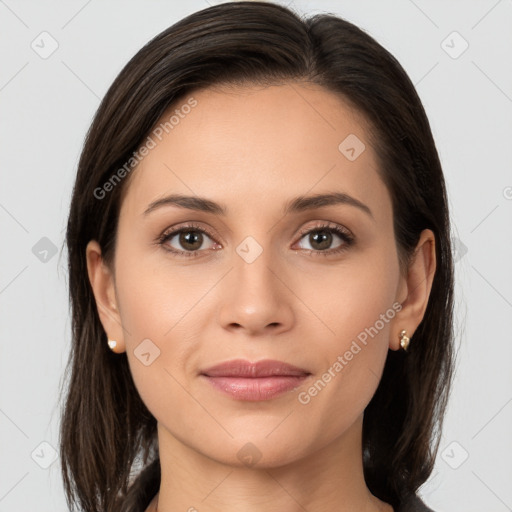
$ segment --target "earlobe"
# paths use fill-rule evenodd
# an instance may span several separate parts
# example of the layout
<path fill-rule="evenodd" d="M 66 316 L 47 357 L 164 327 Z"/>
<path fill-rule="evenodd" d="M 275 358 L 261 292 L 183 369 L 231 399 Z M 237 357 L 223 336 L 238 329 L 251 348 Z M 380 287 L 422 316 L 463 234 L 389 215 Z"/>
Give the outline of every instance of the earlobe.
<path fill-rule="evenodd" d="M 401 300 L 402 308 L 396 317 L 390 342 L 390 349 L 395 350 L 399 350 L 401 346 L 400 340 L 402 331 L 405 330 L 407 336 L 411 339 L 405 343 L 414 345 L 414 333 L 423 319 L 428 303 L 436 268 L 435 236 L 431 230 L 425 228 L 422 232 L 409 266 L 403 289 L 405 288 L 405 298 Z"/>
<path fill-rule="evenodd" d="M 97 241 L 92 240 L 87 244 L 86 251 L 86 256 L 88 275 L 95 299 L 99 317 L 108 339 L 108 345 L 115 353 L 120 353 L 125 351 L 125 346 L 121 319 L 116 301 L 115 286 L 113 276 L 111 271 L 105 264 L 102 259 L 101 248 Z M 110 342 L 115 340 L 115 345 Z"/>

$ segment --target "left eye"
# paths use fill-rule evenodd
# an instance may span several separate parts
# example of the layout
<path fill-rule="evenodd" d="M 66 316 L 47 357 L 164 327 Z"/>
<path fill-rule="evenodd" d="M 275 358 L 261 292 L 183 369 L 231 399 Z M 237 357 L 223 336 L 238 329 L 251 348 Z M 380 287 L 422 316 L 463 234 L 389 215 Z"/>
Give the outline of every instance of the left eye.
<path fill-rule="evenodd" d="M 346 231 L 335 225 L 327 225 L 323 226 L 318 226 L 301 233 L 301 240 L 306 239 L 310 245 L 314 245 L 310 248 L 303 248 L 313 254 L 329 255 L 340 252 L 348 248 L 353 242 L 353 237 Z M 342 240 L 339 244 L 334 247 L 330 247 L 333 241 L 333 234 Z"/>
<path fill-rule="evenodd" d="M 331 228 L 324 229 L 315 229 L 310 231 L 302 236 L 301 240 L 304 239 L 310 244 L 310 248 L 306 247 L 304 249 L 311 250 L 316 250 L 323 251 L 329 249 L 334 249 L 342 245 L 343 241 L 334 247 L 330 247 L 333 242 L 333 234 L 339 238 L 341 238 L 341 236 L 335 232 L 335 230 Z M 311 244 L 315 244 L 312 248 Z"/>

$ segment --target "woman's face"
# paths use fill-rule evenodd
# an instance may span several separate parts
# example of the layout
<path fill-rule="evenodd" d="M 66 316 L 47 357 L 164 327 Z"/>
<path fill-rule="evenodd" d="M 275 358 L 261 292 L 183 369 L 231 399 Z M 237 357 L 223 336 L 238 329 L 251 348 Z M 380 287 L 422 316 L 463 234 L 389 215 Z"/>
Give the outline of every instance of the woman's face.
<path fill-rule="evenodd" d="M 390 196 L 377 171 L 377 161 L 361 117 L 336 95 L 316 86 L 291 84 L 278 86 L 203 90 L 191 95 L 197 104 L 185 109 L 189 96 L 162 117 L 164 123 L 177 110 L 172 126 L 152 133 L 152 147 L 132 175 L 121 207 L 111 297 L 117 306 L 102 320 L 108 335 L 125 350 L 138 392 L 166 436 L 206 456 L 231 465 L 243 464 L 245 454 L 270 466 L 290 462 L 331 444 L 356 424 L 377 388 L 389 348 L 398 349 L 397 332 L 406 327 L 400 305 L 408 293 L 399 271 Z M 266 359 L 278 360 L 306 370 L 308 376 L 296 381 L 279 376 L 273 382 L 295 382 L 298 386 L 265 399 L 242 393 L 235 383 L 231 395 L 220 390 L 202 372 L 213 365 L 236 359 L 254 362 Z M 307 199 L 319 194 L 338 195 L 338 200 L 312 201 Z M 188 196 L 181 203 L 159 202 L 172 195 Z M 183 228 L 184 232 L 162 239 L 164 235 Z"/>

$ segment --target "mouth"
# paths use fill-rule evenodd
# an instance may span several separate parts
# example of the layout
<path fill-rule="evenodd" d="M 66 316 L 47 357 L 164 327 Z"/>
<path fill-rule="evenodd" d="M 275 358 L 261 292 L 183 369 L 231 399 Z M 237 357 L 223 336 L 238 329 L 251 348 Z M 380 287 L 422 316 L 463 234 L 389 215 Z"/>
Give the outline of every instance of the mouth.
<path fill-rule="evenodd" d="M 239 359 L 225 362 L 211 367 L 200 372 L 200 377 L 206 380 L 217 390 L 238 400 L 255 401 L 268 400 L 301 386 L 312 373 L 304 369 L 281 361 L 265 360 L 253 363 Z"/>

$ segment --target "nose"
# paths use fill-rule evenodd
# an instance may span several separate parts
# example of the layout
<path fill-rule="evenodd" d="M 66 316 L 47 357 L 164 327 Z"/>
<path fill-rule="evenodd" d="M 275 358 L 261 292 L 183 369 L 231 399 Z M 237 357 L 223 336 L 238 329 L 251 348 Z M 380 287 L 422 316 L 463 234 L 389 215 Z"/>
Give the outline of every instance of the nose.
<path fill-rule="evenodd" d="M 219 313 L 219 320 L 223 328 L 233 331 L 240 331 L 252 336 L 259 335 L 276 335 L 290 329 L 294 323 L 293 304 L 294 295 L 290 288 L 290 278 L 285 276 L 281 265 L 272 264 L 270 250 L 264 250 L 254 261 L 246 260 L 238 254 L 234 253 L 232 269 L 222 282 L 221 297 L 221 305 Z"/>

